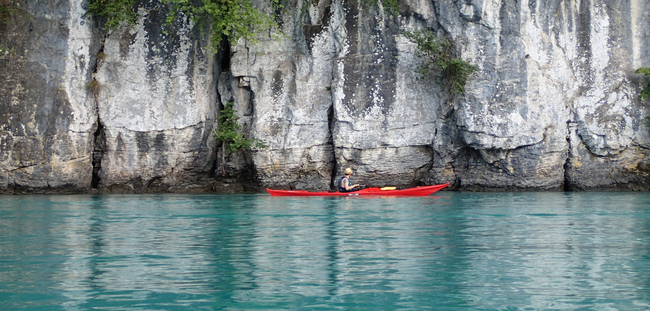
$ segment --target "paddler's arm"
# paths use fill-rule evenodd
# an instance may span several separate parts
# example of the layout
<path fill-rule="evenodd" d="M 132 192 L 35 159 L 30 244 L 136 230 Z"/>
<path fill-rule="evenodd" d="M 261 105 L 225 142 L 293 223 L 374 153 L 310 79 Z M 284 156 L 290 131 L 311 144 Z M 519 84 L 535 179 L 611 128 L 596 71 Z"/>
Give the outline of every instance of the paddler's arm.
<path fill-rule="evenodd" d="M 343 181 L 343 188 L 347 191 L 354 189 L 355 187 L 359 187 L 359 184 L 355 184 L 350 186 L 349 183 L 349 181 L 346 177 Z"/>
<path fill-rule="evenodd" d="M 350 190 L 360 187 L 360 185 L 358 184 L 356 184 L 349 186 L 349 181 L 348 184 L 345 188 L 346 190 Z"/>

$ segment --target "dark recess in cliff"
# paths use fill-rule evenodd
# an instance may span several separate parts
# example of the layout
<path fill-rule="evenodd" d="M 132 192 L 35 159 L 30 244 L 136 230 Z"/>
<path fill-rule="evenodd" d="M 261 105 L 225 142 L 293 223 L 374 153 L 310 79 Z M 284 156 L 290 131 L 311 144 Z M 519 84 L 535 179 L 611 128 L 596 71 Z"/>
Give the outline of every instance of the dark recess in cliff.
<path fill-rule="evenodd" d="M 101 162 L 105 148 L 106 143 L 106 139 L 103 125 L 100 119 L 98 117 L 97 124 L 97 128 L 94 133 L 94 144 L 92 156 L 92 164 L 93 168 L 91 184 L 91 188 L 96 189 L 98 188 L 101 180 L 99 176 L 99 173 L 101 169 Z"/>
<path fill-rule="evenodd" d="M 334 144 L 333 135 L 332 130 L 333 132 L 335 118 L 334 115 L 334 105 L 332 104 L 328 109 L 327 114 L 328 112 L 328 127 L 329 131 L 328 144 L 332 146 L 332 153 L 334 153 L 335 148 Z M 332 160 L 330 164 L 331 169 L 331 173 L 330 188 L 334 190 L 338 188 L 335 184 L 337 174 L 339 170 L 338 163 L 336 160 L 335 154 L 331 156 Z"/>

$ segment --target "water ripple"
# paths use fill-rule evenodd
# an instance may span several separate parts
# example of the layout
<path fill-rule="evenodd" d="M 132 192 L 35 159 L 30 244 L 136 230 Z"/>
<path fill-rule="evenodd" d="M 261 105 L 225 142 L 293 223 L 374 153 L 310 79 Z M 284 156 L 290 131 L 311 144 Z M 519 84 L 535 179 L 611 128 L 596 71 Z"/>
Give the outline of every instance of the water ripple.
<path fill-rule="evenodd" d="M 101 310 L 148 309 L 217 309 L 244 310 L 253 309 L 358 310 L 487 309 L 607 309 L 646 310 L 650 304 L 650 195 L 641 193 L 446 193 L 425 198 L 276 198 L 264 195 L 140 195 L 108 196 L 20 196 L 0 198 L 0 304 L 8 309 Z"/>

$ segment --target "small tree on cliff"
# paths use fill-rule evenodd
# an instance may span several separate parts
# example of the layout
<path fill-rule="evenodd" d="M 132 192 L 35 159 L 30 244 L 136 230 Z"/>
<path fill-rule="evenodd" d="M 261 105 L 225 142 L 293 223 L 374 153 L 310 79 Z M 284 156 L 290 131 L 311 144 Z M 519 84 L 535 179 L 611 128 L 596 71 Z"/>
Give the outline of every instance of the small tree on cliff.
<path fill-rule="evenodd" d="M 262 140 L 249 138 L 245 138 L 241 132 L 241 126 L 237 123 L 238 118 L 234 106 L 234 102 L 227 102 L 224 108 L 221 112 L 218 118 L 218 127 L 213 132 L 214 138 L 222 142 L 222 157 L 221 166 L 222 172 L 225 176 L 225 160 L 226 150 L 232 153 L 242 149 L 247 149 L 249 150 L 254 147 L 259 148 L 266 148 L 267 146 Z"/>
<path fill-rule="evenodd" d="M 464 92 L 464 88 L 469 79 L 471 74 L 479 68 L 460 58 L 455 56 L 455 46 L 452 40 L 437 36 L 427 29 L 413 32 L 405 32 L 404 34 L 408 39 L 417 44 L 417 56 L 423 60 L 417 69 L 417 73 L 421 75 L 422 78 L 435 80 L 447 93 L 453 96 Z"/>
<path fill-rule="evenodd" d="M 648 100 L 650 97 L 650 81 L 648 81 L 646 87 L 641 91 L 639 97 L 643 100 Z M 650 68 L 647 68 L 643 67 L 638 69 L 634 72 L 637 74 L 643 74 L 647 77 L 650 77 Z M 650 116 L 649 116 L 647 117 L 646 118 L 648 127 L 650 127 Z"/>

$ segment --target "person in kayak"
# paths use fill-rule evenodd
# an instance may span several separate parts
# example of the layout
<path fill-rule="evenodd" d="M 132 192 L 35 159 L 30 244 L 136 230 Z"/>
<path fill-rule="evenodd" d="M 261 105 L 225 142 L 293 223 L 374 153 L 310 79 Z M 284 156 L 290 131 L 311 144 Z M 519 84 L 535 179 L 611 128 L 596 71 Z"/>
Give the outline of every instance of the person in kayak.
<path fill-rule="evenodd" d="M 360 189 L 360 185 L 358 184 L 351 185 L 349 178 L 352 174 L 352 172 L 351 168 L 346 168 L 344 172 L 345 176 L 340 178 L 338 182 L 338 187 L 340 192 L 349 192 L 353 191 L 358 190 Z"/>

